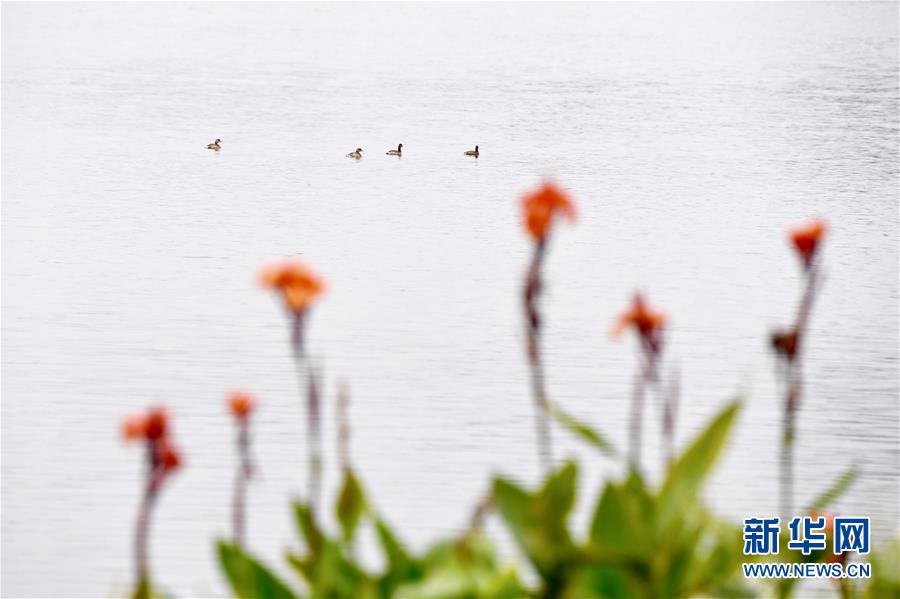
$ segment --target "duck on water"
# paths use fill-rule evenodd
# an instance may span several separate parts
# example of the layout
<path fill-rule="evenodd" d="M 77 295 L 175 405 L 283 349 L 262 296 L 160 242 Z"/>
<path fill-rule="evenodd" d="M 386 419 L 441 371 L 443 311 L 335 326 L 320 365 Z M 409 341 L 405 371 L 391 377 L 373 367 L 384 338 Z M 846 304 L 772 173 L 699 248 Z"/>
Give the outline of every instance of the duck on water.
<path fill-rule="evenodd" d="M 215 150 L 216 151 L 220 150 L 221 146 L 221 140 L 217 138 L 214 142 L 207 145 L 207 149 Z"/>
<path fill-rule="evenodd" d="M 386 152 L 386 155 L 397 156 L 401 156 L 402 154 L 402 149 L 403 145 L 404 144 L 400 143 L 397 148 L 396 150 L 390 150 Z"/>
<path fill-rule="evenodd" d="M 474 150 L 470 150 L 463 153 L 467 156 L 471 156 L 477 158 L 478 158 L 479 154 L 479 146 L 476 145 Z"/>
<path fill-rule="evenodd" d="M 348 159 L 349 158 L 357 160 L 361 159 L 362 154 L 363 150 L 361 148 L 357 148 L 356 150 L 345 155 Z"/>

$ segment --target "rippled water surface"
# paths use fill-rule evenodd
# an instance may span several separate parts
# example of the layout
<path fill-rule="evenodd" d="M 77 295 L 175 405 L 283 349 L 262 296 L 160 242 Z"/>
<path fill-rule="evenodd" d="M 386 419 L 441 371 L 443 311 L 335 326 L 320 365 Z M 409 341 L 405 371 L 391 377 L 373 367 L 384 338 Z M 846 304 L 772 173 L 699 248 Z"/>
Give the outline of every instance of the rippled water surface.
<path fill-rule="evenodd" d="M 301 254 L 327 276 L 331 288 L 313 316 L 309 342 L 327 380 L 329 487 L 334 484 L 332 405 L 338 381 L 347 380 L 352 393 L 353 457 L 379 507 L 415 547 L 464 525 L 491 472 L 503 472 L 532 483 L 537 471 L 517 294 L 530 248 L 520 231 L 517 196 L 545 175 L 569 186 L 580 207 L 579 222 L 555 235 L 547 264 L 546 329 L 548 384 L 553 397 L 624 445 L 636 346 L 609 338 L 610 323 L 637 286 L 672 317 L 666 371 L 681 372 L 680 443 L 737 392 L 746 398 L 738 433 L 706 492 L 716 510 L 732 518 L 775 512 L 779 398 L 766 332 L 791 319 L 799 289 L 798 266 L 785 241 L 784 227 L 816 214 L 829 220 L 825 285 L 812 321 L 797 450 L 798 503 L 807 502 L 853 461 L 865 474 L 835 509 L 873 517 L 875 545 L 898 533 L 898 4 L 399 5 L 89 4 L 6 4 L 2 24 L 2 595 L 7 596 L 106 596 L 124 591 L 131 579 L 130 536 L 139 493 L 140 450 L 121 445 L 119 417 L 154 402 L 170 405 L 187 464 L 166 490 L 156 515 L 152 548 L 154 575 L 178 596 L 224 593 L 211 550 L 215 535 L 227 534 L 234 437 L 222 398 L 233 387 L 251 388 L 262 400 L 254 438 L 261 477 L 252 485 L 249 545 L 273 564 L 297 542 L 286 499 L 305 488 L 303 417 L 280 307 L 254 283 L 257 267 L 270 257 Z M 583 456 L 580 523 L 601 479 L 622 469 L 557 432 L 557 457 Z M 644 451 L 652 477 L 658 467 L 658 427 L 650 409 Z M 365 156 L 358 164 L 342 156 L 359 145 Z M 221 153 L 203 149 L 216 136 L 224 140 Z M 477 143 L 483 152 L 477 161 L 461 155 Z M 402 141 L 402 160 L 383 155 Z"/>

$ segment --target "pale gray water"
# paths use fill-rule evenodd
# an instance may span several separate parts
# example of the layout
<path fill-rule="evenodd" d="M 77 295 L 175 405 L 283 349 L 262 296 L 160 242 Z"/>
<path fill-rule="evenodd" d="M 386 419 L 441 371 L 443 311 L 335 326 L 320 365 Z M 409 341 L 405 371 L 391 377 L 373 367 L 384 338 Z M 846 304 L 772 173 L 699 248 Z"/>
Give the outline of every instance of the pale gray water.
<path fill-rule="evenodd" d="M 246 387 L 262 398 L 254 443 L 263 477 L 251 489 L 250 547 L 274 564 L 297 542 L 287 500 L 305 488 L 303 421 L 282 318 L 275 299 L 255 286 L 256 268 L 268 258 L 301 253 L 329 279 L 330 291 L 313 316 L 310 344 L 325 366 L 330 402 L 340 378 L 352 386 L 353 456 L 378 505 L 416 547 L 462 526 L 493 471 L 535 481 L 537 470 L 517 295 L 529 248 L 520 231 L 517 197 L 546 174 L 570 187 L 580 206 L 580 221 L 556 235 L 547 267 L 547 358 L 550 393 L 625 447 L 628 397 L 636 362 L 635 343 L 610 339 L 610 324 L 638 285 L 672 317 L 668 364 L 682 371 L 681 442 L 737 391 L 747 395 L 738 433 L 707 494 L 717 511 L 734 519 L 776 511 L 776 452 L 780 404 L 766 332 L 790 319 L 797 297 L 799 268 L 784 239 L 786 226 L 818 214 L 831 223 L 825 257 L 827 281 L 812 323 L 798 450 L 798 502 L 808 501 L 854 460 L 865 474 L 835 510 L 873 517 L 876 546 L 897 533 L 898 509 L 898 4 L 429 5 L 4 4 L 2 30 L 2 334 L 2 594 L 6 596 L 106 596 L 124 591 L 131 579 L 130 536 L 137 502 L 141 452 L 119 442 L 119 417 L 154 402 L 170 405 L 187 461 L 159 504 L 152 549 L 155 578 L 179 596 L 221 594 L 225 588 L 212 560 L 212 539 L 227 532 L 233 434 L 222 401 L 229 388 Z M 590 458 L 579 519 L 601 478 L 621 471 L 615 463 Z M 557 432 L 557 455 L 593 456 L 588 449 Z M 645 456 L 656 467 L 655 418 L 647 425 Z M 359 164 L 342 157 L 358 145 L 367 152 Z M 483 153 L 477 161 L 461 156 L 477 142 Z M 216 136 L 224 141 L 218 155 L 203 149 Z M 403 141 L 401 161 L 383 154 Z"/>

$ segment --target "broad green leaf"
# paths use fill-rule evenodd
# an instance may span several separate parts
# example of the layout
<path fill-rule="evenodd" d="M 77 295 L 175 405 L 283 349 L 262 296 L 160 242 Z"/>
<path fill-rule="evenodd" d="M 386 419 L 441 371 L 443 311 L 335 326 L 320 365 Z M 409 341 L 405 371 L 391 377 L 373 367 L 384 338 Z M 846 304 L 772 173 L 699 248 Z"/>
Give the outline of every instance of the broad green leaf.
<path fill-rule="evenodd" d="M 473 596 L 469 593 L 470 587 L 465 572 L 457 570 L 442 569 L 430 573 L 424 580 L 409 584 L 405 584 L 398 588 L 395 595 L 396 599 L 461 599 Z"/>
<path fill-rule="evenodd" d="M 835 482 L 806 508 L 806 513 L 819 512 L 839 498 L 853 483 L 859 475 L 859 470 L 855 464 L 840 475 Z"/>
<path fill-rule="evenodd" d="M 556 421 L 559 424 L 573 434 L 592 445 L 602 453 L 606 455 L 613 456 L 617 454 L 612 444 L 605 437 L 585 423 L 568 414 L 557 404 L 552 402 L 548 402 L 548 409 L 550 414 Z"/>
<path fill-rule="evenodd" d="M 529 493 L 512 482 L 498 477 L 494 482 L 492 500 L 498 511 L 517 539 L 523 539 L 529 526 L 529 508 L 532 498 Z"/>
<path fill-rule="evenodd" d="M 374 523 L 377 535 L 380 542 L 390 569 L 394 570 L 407 567 L 412 561 L 410 557 L 401 543 L 396 537 L 387 524 L 380 518 L 376 518 Z"/>
<path fill-rule="evenodd" d="M 702 483 L 711 470 L 726 444 L 740 407 L 740 402 L 736 401 L 730 404 L 717 415 L 707 427 L 675 461 L 669 468 L 660 493 L 661 522 L 667 523 L 677 518 L 678 512 L 688 508 L 688 504 L 695 502 Z"/>
<path fill-rule="evenodd" d="M 704 539 L 705 520 L 710 516 L 695 504 L 688 504 L 687 508 L 680 513 L 678 526 L 664 532 L 654 562 L 654 571 L 655 579 L 653 585 L 654 591 L 661 596 L 670 597 L 684 597 L 696 595 L 700 588 L 693 588 L 701 583 L 706 564 L 702 560 L 703 549 L 700 542 Z M 739 539 L 734 544 L 738 545 Z"/>
<path fill-rule="evenodd" d="M 499 478 L 495 479 L 493 487 L 493 501 L 499 513 L 511 530 L 518 543 L 545 581 L 556 581 L 557 570 L 560 563 L 568 560 L 573 548 L 567 525 L 567 518 L 574 501 L 577 470 L 575 463 L 566 464 L 548 478 L 544 486 L 536 494 L 531 494 L 509 481 Z"/>
<path fill-rule="evenodd" d="M 700 511 L 699 515 L 703 522 L 702 529 L 703 536 L 697 544 L 695 551 L 697 555 L 694 568 L 688 574 L 685 587 L 696 595 L 703 591 L 711 591 L 714 597 L 750 597 L 755 596 L 741 573 L 740 564 L 748 559 L 742 553 L 743 539 L 741 526 L 714 518 L 709 514 Z"/>
<path fill-rule="evenodd" d="M 375 517 L 374 522 L 376 532 L 387 562 L 385 573 L 381 576 L 380 585 L 383 597 L 392 597 L 397 586 L 405 582 L 417 580 L 421 577 L 421 568 L 416 560 L 412 558 L 385 522 L 381 518 Z"/>
<path fill-rule="evenodd" d="M 577 478 L 577 465 L 573 462 L 568 462 L 548 478 L 538 495 L 538 499 L 544 502 L 550 513 L 556 516 L 559 522 L 564 523 L 569 512 L 574 504 Z"/>
<path fill-rule="evenodd" d="M 479 534 L 468 534 L 461 538 L 439 542 L 430 549 L 422 560 L 424 569 L 420 580 L 404 582 L 397 590 L 392 599 L 522 599 L 529 596 L 515 571 L 508 568 L 497 568 L 493 547 L 487 539 Z"/>
<path fill-rule="evenodd" d="M 306 543 L 308 550 L 312 556 L 318 555 L 321 550 L 324 540 L 324 536 L 315 521 L 314 515 L 307 504 L 297 501 L 293 505 L 298 527 Z"/>
<path fill-rule="evenodd" d="M 345 473 L 344 482 L 336 506 L 336 515 L 342 530 L 344 540 L 349 542 L 353 537 L 360 520 L 366 509 L 366 501 L 364 491 L 352 471 L 348 469 Z"/>
<path fill-rule="evenodd" d="M 611 555 L 619 555 L 633 559 L 649 561 L 656 549 L 651 520 L 652 515 L 645 512 L 643 498 L 635 496 L 634 492 L 610 482 L 605 488 L 598 503 L 591 525 L 590 534 L 591 543 L 601 550 Z"/>
<path fill-rule="evenodd" d="M 470 531 L 462 537 L 458 539 L 451 545 L 454 553 L 453 557 L 460 563 L 467 567 L 488 571 L 493 570 L 497 564 L 496 552 L 493 545 L 487 537 L 481 533 L 476 531 Z"/>
<path fill-rule="evenodd" d="M 227 542 L 219 541 L 217 545 L 220 564 L 236 596 L 240 599 L 296 599 L 296 596 L 287 585 L 280 580 L 258 561 L 246 554 L 239 547 Z"/>
<path fill-rule="evenodd" d="M 531 596 L 531 595 L 523 584 L 516 570 L 510 567 L 493 572 L 488 580 L 480 586 L 477 596 L 480 599 L 525 599 Z"/>
<path fill-rule="evenodd" d="M 615 483 L 608 483 L 604 489 L 595 511 L 590 530 L 590 536 L 591 542 L 601 547 L 605 546 L 611 548 L 622 548 L 629 544 L 632 538 L 632 534 L 620 491 Z"/>
<path fill-rule="evenodd" d="M 321 558 L 316 565 L 315 589 L 315 596 L 327 597 L 356 598 L 370 593 L 369 589 L 375 587 L 375 582 L 368 577 L 363 570 L 346 555 L 343 546 L 336 542 L 327 540 L 323 548 Z"/>
<path fill-rule="evenodd" d="M 754 599 L 759 596 L 754 589 L 744 580 L 732 577 L 731 579 L 725 580 L 713 586 L 711 590 L 710 596 L 720 599 Z"/>
<path fill-rule="evenodd" d="M 585 563 L 576 569 L 568 578 L 560 599 L 641 599 L 649 595 L 640 584 L 638 578 L 629 574 L 628 570 L 624 567 L 601 564 L 594 565 Z"/>
<path fill-rule="evenodd" d="M 645 484 L 639 472 L 634 469 L 630 469 L 628 476 L 621 487 L 623 494 L 629 499 L 629 504 L 633 504 L 634 509 L 637 513 L 640 520 L 648 529 L 652 529 L 653 522 L 656 517 L 656 511 L 657 501 Z"/>
<path fill-rule="evenodd" d="M 883 598 L 900 599 L 900 538 L 896 538 L 872 554 L 870 560 L 872 564 L 872 577 L 865 595 L 866 599 L 879 599 Z"/>
<path fill-rule="evenodd" d="M 291 552 L 287 552 L 285 555 L 287 561 L 300 575 L 308 584 L 314 584 L 316 575 L 315 564 L 313 560 Z"/>
<path fill-rule="evenodd" d="M 288 553 L 286 557 L 291 566 L 298 571 L 305 580 L 314 598 L 338 598 L 351 597 L 355 599 L 374 598 L 378 596 L 378 585 L 375 579 L 367 575 L 347 554 L 343 543 L 324 538 L 320 553 L 314 558 Z"/>
<path fill-rule="evenodd" d="M 148 576 L 141 576 L 141 577 L 131 595 L 132 599 L 150 599 L 154 596 Z"/>

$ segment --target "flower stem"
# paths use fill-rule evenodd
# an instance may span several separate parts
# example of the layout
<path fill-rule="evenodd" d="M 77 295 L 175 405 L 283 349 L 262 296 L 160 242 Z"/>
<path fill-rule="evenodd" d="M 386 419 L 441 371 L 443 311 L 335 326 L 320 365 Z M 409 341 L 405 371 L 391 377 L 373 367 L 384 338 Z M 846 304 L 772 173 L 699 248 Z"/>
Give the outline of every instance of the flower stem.
<path fill-rule="evenodd" d="M 629 436 L 629 461 L 633 470 L 640 471 L 642 436 L 642 419 L 645 377 L 643 373 L 637 375 L 633 389 L 632 404 L 632 408 L 630 417 Z"/>
<path fill-rule="evenodd" d="M 629 460 L 633 469 L 640 471 L 641 466 L 643 409 L 646 389 L 652 386 L 657 386 L 656 359 L 659 346 L 654 345 L 642 338 L 642 352 L 644 356 L 644 363 L 635 381 L 633 391 L 629 446 L 630 458 Z M 666 411 L 665 399 L 663 399 L 663 409 L 664 419 Z"/>
<path fill-rule="evenodd" d="M 249 425 L 247 419 L 243 418 L 239 422 L 237 445 L 238 449 L 239 463 L 236 474 L 233 501 L 233 530 L 234 542 L 239 548 L 243 545 L 245 529 L 245 519 L 246 489 L 248 481 L 252 473 L 252 466 L 249 453 Z"/>
<path fill-rule="evenodd" d="M 307 403 L 308 425 L 308 447 L 310 472 L 308 482 L 308 495 L 311 509 L 314 513 L 318 507 L 321 491 L 322 461 L 321 448 L 320 403 L 319 399 L 317 373 L 311 366 L 308 375 Z"/>
<path fill-rule="evenodd" d="M 152 511 L 158 494 L 162 473 L 160 469 L 151 466 L 148 472 L 145 489 L 138 512 L 135 531 L 135 560 L 137 589 L 149 588 L 149 560 L 148 556 L 149 530 Z M 153 460 L 151 447 L 150 451 L 151 461 Z"/>
<path fill-rule="evenodd" d="M 321 441 L 319 411 L 319 401 L 317 383 L 314 370 L 307 363 L 304 339 L 305 320 L 307 315 L 307 310 L 292 313 L 292 321 L 291 344 L 297 369 L 298 380 L 301 397 L 305 396 L 307 400 L 307 448 L 309 469 L 308 482 L 308 500 L 310 509 L 315 512 L 318 502 L 321 485 Z"/>
<path fill-rule="evenodd" d="M 676 371 L 672 376 L 669 387 L 668 392 L 663 395 L 662 399 L 664 404 L 663 409 L 663 465 L 665 469 L 672 464 L 674 457 L 675 433 L 678 404 L 680 397 L 680 374 Z"/>
<path fill-rule="evenodd" d="M 818 282 L 818 270 L 813 262 L 806 270 L 806 282 L 797 313 L 794 329 L 794 341 L 793 350 L 787 361 L 787 367 L 784 371 L 786 397 L 783 416 L 779 482 L 780 492 L 780 509 L 783 519 L 790 519 L 793 506 L 793 479 L 794 443 L 796 435 L 796 417 L 801 397 L 802 383 L 801 359 L 802 353 L 802 342 L 805 338 L 809 318 Z"/>
<path fill-rule="evenodd" d="M 535 250 L 526 277 L 523 299 L 526 321 L 527 352 L 532 393 L 535 403 L 535 423 L 538 442 L 538 456 L 541 468 L 548 473 L 552 466 L 552 444 L 551 433 L 547 416 L 547 400 L 540 343 L 540 332 L 541 320 L 537 305 L 537 301 L 541 290 L 540 268 L 545 254 L 546 239 L 542 238 L 535 245 Z"/>
<path fill-rule="evenodd" d="M 349 392 L 346 384 L 342 383 L 339 388 L 337 403 L 338 429 L 338 444 L 337 451 L 339 463 L 342 471 L 347 472 L 351 469 L 350 452 L 350 438 L 351 432 L 349 418 L 349 405 L 350 401 Z"/>

